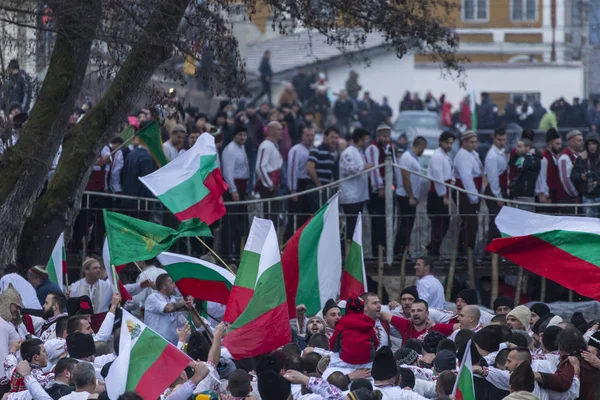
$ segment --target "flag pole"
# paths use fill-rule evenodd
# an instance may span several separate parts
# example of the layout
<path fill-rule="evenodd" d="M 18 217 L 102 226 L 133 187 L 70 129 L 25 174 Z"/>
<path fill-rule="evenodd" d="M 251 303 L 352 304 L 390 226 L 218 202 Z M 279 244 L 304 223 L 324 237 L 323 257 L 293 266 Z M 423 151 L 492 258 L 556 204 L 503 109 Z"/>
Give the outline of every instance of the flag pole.
<path fill-rule="evenodd" d="M 196 236 L 196 238 L 206 249 L 210 251 L 210 253 L 216 257 L 222 264 L 223 266 L 233 274 L 235 275 L 235 274 L 231 269 L 228 264 L 226 264 L 216 252 L 203 241 L 200 237 Z"/>
<path fill-rule="evenodd" d="M 119 295 L 121 295 L 117 280 L 116 271 L 114 264 L 111 264 L 111 269 L 113 282 L 115 290 L 116 291 L 118 291 Z"/>
<path fill-rule="evenodd" d="M 129 144 L 129 142 L 131 142 L 135 136 L 135 134 L 126 140 L 116 148 L 109 154 L 109 157 L 111 157 L 118 151 L 125 146 Z"/>
<path fill-rule="evenodd" d="M 210 338 L 214 340 L 214 337 L 211 331 L 210 326 L 209 328 L 195 307 L 192 307 L 192 311 L 199 320 L 201 324 L 207 333 Z"/>

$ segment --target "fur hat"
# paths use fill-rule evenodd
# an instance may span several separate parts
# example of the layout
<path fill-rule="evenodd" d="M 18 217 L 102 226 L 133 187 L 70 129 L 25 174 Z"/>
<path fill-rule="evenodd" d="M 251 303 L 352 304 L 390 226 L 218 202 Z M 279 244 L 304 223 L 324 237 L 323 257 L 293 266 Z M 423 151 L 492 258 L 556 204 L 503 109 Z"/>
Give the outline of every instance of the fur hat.
<path fill-rule="evenodd" d="M 546 142 L 549 142 L 553 140 L 561 138 L 560 137 L 560 135 L 555 128 L 550 128 L 546 133 Z"/>
<path fill-rule="evenodd" d="M 523 305 L 519 305 L 512 310 L 507 314 L 507 319 L 511 316 L 517 319 L 522 325 L 522 329 L 527 330 L 530 324 L 531 312 L 527 307 Z"/>
<path fill-rule="evenodd" d="M 436 354 L 433 362 L 436 372 L 440 373 L 447 370 L 452 370 L 456 369 L 456 355 L 452 352 L 448 350 L 443 350 Z"/>
<path fill-rule="evenodd" d="M 333 308 L 338 308 L 339 310 L 339 307 L 336 302 L 332 299 L 328 299 L 322 311 L 323 316 L 325 316 L 329 310 L 330 310 Z M 341 309 L 340 310 L 341 312 Z"/>
<path fill-rule="evenodd" d="M 446 336 L 439 332 L 435 331 L 430 331 L 432 332 L 427 333 L 423 340 L 423 350 L 428 353 L 437 353 L 437 347 L 440 341 L 446 339 Z"/>
<path fill-rule="evenodd" d="M 456 295 L 456 299 L 461 298 L 469 305 L 471 305 L 478 304 L 477 295 L 476 291 L 473 289 L 463 289 Z"/>
<path fill-rule="evenodd" d="M 67 311 L 69 316 L 80 315 L 88 315 L 94 314 L 92 303 L 90 297 L 86 295 L 78 297 L 72 297 L 67 300 Z"/>
<path fill-rule="evenodd" d="M 71 358 L 80 359 L 91 356 L 95 355 L 96 351 L 93 336 L 89 334 L 84 334 L 80 332 L 75 332 L 68 335 L 66 339 L 67 349 Z"/>
<path fill-rule="evenodd" d="M 412 285 L 414 286 L 409 286 L 405 288 L 401 291 L 400 297 L 401 299 L 404 294 L 409 294 L 414 297 L 415 300 L 418 300 L 419 298 L 418 292 L 416 288 L 416 286 Z"/>
<path fill-rule="evenodd" d="M 543 332 L 548 325 L 549 321 L 555 316 L 553 313 L 548 313 L 548 314 L 544 316 L 539 318 L 533 326 L 532 329 L 533 333 L 538 334 L 543 333 Z"/>
<path fill-rule="evenodd" d="M 371 371 L 371 375 L 374 380 L 381 381 L 387 380 L 397 376 L 397 367 L 395 359 L 390 347 L 384 346 L 377 351 L 373 362 Z"/>
<path fill-rule="evenodd" d="M 258 374 L 258 389 L 261 399 L 266 400 L 274 400 L 287 399 L 291 392 L 291 384 L 279 374 L 272 371 L 266 371 Z"/>
<path fill-rule="evenodd" d="M 0 296 L 0 317 L 9 322 L 13 321 L 13 317 L 10 310 L 10 305 L 14 304 L 20 307 L 20 308 L 24 308 L 21 297 L 17 290 L 13 286 L 11 283 L 8 287 Z"/>
<path fill-rule="evenodd" d="M 491 326 L 487 326 L 475 333 L 472 340 L 481 349 L 489 352 L 493 352 L 498 351 L 500 344 L 503 340 L 502 328 L 499 326 Z"/>
<path fill-rule="evenodd" d="M 364 312 L 364 301 L 361 297 L 357 296 L 352 296 L 348 298 L 346 305 L 346 314 L 350 315 L 351 314 L 360 314 Z"/>
<path fill-rule="evenodd" d="M 545 317 L 549 314 L 550 314 L 550 310 L 548 306 L 544 303 L 536 303 L 531 306 L 530 310 L 532 313 L 536 313 L 540 318 L 541 319 Z"/>
<path fill-rule="evenodd" d="M 394 357 L 396 361 L 397 366 L 399 367 L 402 365 L 412 365 L 418 358 L 417 352 L 411 349 L 403 347 L 405 348 L 401 348 L 394 353 Z"/>

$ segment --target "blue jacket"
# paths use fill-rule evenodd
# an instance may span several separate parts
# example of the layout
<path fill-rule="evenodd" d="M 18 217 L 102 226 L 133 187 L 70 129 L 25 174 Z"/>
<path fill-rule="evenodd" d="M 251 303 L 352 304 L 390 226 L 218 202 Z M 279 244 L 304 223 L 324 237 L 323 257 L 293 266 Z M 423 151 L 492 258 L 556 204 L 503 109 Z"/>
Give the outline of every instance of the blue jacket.
<path fill-rule="evenodd" d="M 131 151 L 125 160 L 122 187 L 123 185 L 123 194 L 131 196 L 152 198 L 154 196 L 138 178 L 145 176 L 153 172 L 157 169 L 156 164 L 148 150 L 140 146 Z"/>
<path fill-rule="evenodd" d="M 43 307 L 46 298 L 51 292 L 55 292 L 62 293 L 62 291 L 58 285 L 48 279 L 46 279 L 41 285 L 36 288 L 36 293 L 41 306 Z"/>

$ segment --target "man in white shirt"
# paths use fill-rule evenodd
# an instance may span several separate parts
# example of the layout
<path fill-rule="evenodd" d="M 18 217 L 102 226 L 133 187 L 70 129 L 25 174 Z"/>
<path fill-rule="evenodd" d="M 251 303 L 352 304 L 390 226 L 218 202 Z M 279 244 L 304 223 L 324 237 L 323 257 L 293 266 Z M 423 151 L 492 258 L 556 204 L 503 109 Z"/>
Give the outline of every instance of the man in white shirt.
<path fill-rule="evenodd" d="M 278 144 L 282 137 L 283 126 L 277 121 L 272 121 L 266 126 L 267 132 L 267 138 L 259 145 L 256 167 L 256 172 L 257 180 L 256 185 L 261 199 L 266 199 L 278 196 L 281 180 L 281 170 L 283 163 L 283 159 L 278 147 Z M 274 202 L 270 204 L 270 215 L 267 202 L 265 202 L 263 208 L 263 212 L 265 216 L 273 221 L 275 227 L 278 227 L 279 212 L 280 206 L 279 202 Z"/>
<path fill-rule="evenodd" d="M 69 285 L 70 297 L 90 296 L 94 313 L 92 316 L 92 327 L 94 331 L 98 331 L 110 307 L 113 294 L 113 289 L 110 283 L 101 279 L 102 270 L 100 262 L 93 258 L 89 258 L 83 263 L 82 270 L 85 277 Z"/>
<path fill-rule="evenodd" d="M 87 362 L 79 362 L 73 369 L 71 378 L 76 388 L 76 390 L 67 395 L 60 398 L 60 400 L 87 400 L 96 388 L 96 374 L 93 365 Z"/>
<path fill-rule="evenodd" d="M 368 146 L 370 133 L 366 130 L 361 128 L 356 128 L 352 135 L 352 144 L 343 151 L 340 158 L 340 180 L 352 176 L 356 177 L 340 183 L 340 195 L 339 202 L 346 216 L 346 240 L 350 240 L 353 236 L 358 214 L 363 211 L 364 205 L 369 196 L 368 189 L 368 175 L 359 173 L 373 166 L 373 164 L 367 163 L 364 156 L 364 150 Z"/>
<path fill-rule="evenodd" d="M 384 191 L 385 185 L 385 169 L 382 165 L 380 168 L 375 169 L 369 173 L 370 198 L 367 205 L 370 218 L 371 218 L 371 238 L 372 254 L 376 256 L 379 245 L 386 246 L 385 221 L 385 195 Z M 391 140 L 391 128 L 383 123 L 377 127 L 376 134 L 376 140 L 371 143 L 365 151 L 366 161 L 374 165 L 380 165 L 384 163 L 387 154 L 391 154 L 393 163 L 396 163 L 396 150 Z"/>
<path fill-rule="evenodd" d="M 314 129 L 310 127 L 304 127 L 302 131 L 301 142 L 293 146 L 288 153 L 288 159 L 287 182 L 289 191 L 293 194 L 304 191 L 308 188 L 309 178 L 307 168 L 309 153 L 313 146 L 315 136 Z M 309 217 L 309 207 L 306 196 L 296 197 L 290 199 L 288 210 L 289 211 L 288 222 L 286 227 L 285 240 L 289 239 L 297 229 L 301 227 Z"/>
<path fill-rule="evenodd" d="M 427 211 L 431 224 L 431 239 L 429 245 L 427 246 L 428 254 L 435 257 L 439 257 L 441 244 L 448 230 L 450 222 L 449 209 L 450 202 L 448 188 L 443 184 L 435 182 L 431 182 L 428 194 L 427 205 Z M 434 153 L 429 161 L 427 173 L 429 177 L 445 183 L 451 183 L 452 179 L 452 161 L 449 154 L 452 149 L 455 138 L 453 132 L 445 131 L 439 136 L 439 147 Z"/>
<path fill-rule="evenodd" d="M 245 148 L 245 143 L 247 139 L 247 129 L 242 125 L 236 127 L 236 131 L 232 141 L 225 148 L 221 156 L 223 176 L 229 187 L 228 191 L 224 193 L 223 197 L 226 202 L 233 201 L 245 201 L 249 177 L 249 167 L 247 155 Z M 239 255 L 241 251 L 240 246 L 240 239 L 248 230 L 247 205 L 236 205 L 234 206 L 228 206 L 222 230 L 224 247 L 227 254 Z"/>
<path fill-rule="evenodd" d="M 558 165 L 560 180 L 564 189 L 568 196 L 563 199 L 558 199 L 558 203 L 580 203 L 580 196 L 577 189 L 571 180 L 570 177 L 575 161 L 583 149 L 584 143 L 582 133 L 576 130 L 573 130 L 567 134 L 568 147 L 563 150 L 558 160 Z M 567 215 L 575 215 L 575 210 L 571 207 L 561 207 L 559 213 Z"/>
<path fill-rule="evenodd" d="M 0 360 L 5 360 L 8 355 L 12 350 L 10 348 L 12 343 L 20 340 L 20 338 L 14 327 L 11 323 L 6 321 L 2 318 L 0 318 Z M 6 377 L 4 368 L 0 368 L 0 392 L 5 393 L 10 387 L 10 376 Z"/>
<path fill-rule="evenodd" d="M 163 143 L 163 150 L 167 159 L 171 161 L 177 157 L 180 153 L 186 134 L 186 127 L 180 124 L 176 124 L 172 129 L 170 133 L 170 139 Z"/>
<path fill-rule="evenodd" d="M 430 257 L 422 257 L 416 260 L 415 268 L 415 274 L 417 278 L 416 286 L 420 300 L 425 300 L 430 307 L 434 308 L 445 309 L 445 304 L 444 289 L 439 280 L 433 275 L 434 265 L 434 259 Z"/>
<path fill-rule="evenodd" d="M 475 305 L 466 305 L 460 310 L 458 317 L 458 322 L 460 326 L 460 329 L 466 329 L 474 331 L 472 332 L 477 332 L 483 328 L 483 326 L 480 321 L 481 317 L 481 312 L 479 308 Z M 448 338 L 454 341 L 457 334 L 460 330 L 455 330 Z"/>
<path fill-rule="evenodd" d="M 423 136 L 418 136 L 414 140 L 410 149 L 403 153 L 399 160 L 399 164 L 403 169 L 395 172 L 396 184 L 396 195 L 398 202 L 398 230 L 394 247 L 394 253 L 399 256 L 403 256 L 405 249 L 408 251 L 410 244 L 411 231 L 415 220 L 416 209 L 420 196 L 422 180 L 418 175 L 411 173 L 411 171 L 420 172 L 420 165 L 419 158 L 423 153 L 427 145 L 427 141 Z"/>
<path fill-rule="evenodd" d="M 488 242 L 500 237 L 500 233 L 495 223 L 495 219 L 501 208 L 504 204 L 503 201 L 507 196 L 507 187 L 508 179 L 506 155 L 504 150 L 506 142 L 506 131 L 503 129 L 496 129 L 493 138 L 493 145 L 488 152 L 485 159 L 485 174 L 487 178 L 488 185 L 485 189 L 485 194 L 496 198 L 498 200 L 486 200 L 489 213 L 489 227 Z"/>
<path fill-rule="evenodd" d="M 461 222 L 459 240 L 459 254 L 466 255 L 468 248 L 474 249 L 477 233 L 478 225 L 479 199 L 477 194 L 482 192 L 483 179 L 482 178 L 483 168 L 478 154 L 475 150 L 478 144 L 477 134 L 472 131 L 467 131 L 462 136 L 462 146 L 454 160 L 454 169 L 453 173 L 456 180 L 456 186 L 465 189 L 469 194 L 457 191 L 456 199 L 461 217 Z"/>
<path fill-rule="evenodd" d="M 147 297 L 145 305 L 144 323 L 157 333 L 176 346 L 178 339 L 177 329 L 181 329 L 187 321 L 186 317 L 180 311 L 192 310 L 194 305 L 193 302 L 194 299 L 190 296 L 184 299 L 178 300 L 174 297 L 175 285 L 171 277 L 167 274 L 162 274 L 156 280 L 156 291 Z M 190 313 L 190 314 L 195 325 L 198 327 L 202 325 L 195 312 Z"/>

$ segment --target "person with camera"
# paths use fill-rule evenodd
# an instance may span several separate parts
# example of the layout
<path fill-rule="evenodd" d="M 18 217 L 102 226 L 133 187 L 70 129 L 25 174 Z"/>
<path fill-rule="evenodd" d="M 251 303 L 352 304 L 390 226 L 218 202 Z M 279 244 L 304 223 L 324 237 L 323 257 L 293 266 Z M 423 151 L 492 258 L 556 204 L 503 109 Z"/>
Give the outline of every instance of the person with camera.
<path fill-rule="evenodd" d="M 576 159 L 570 178 L 573 183 L 579 190 L 582 195 L 582 204 L 600 203 L 600 186 L 598 183 L 600 179 L 600 160 L 599 151 L 600 135 L 592 131 L 588 136 L 585 142 L 585 151 Z M 598 206 L 584 207 L 586 217 L 598 217 Z"/>

